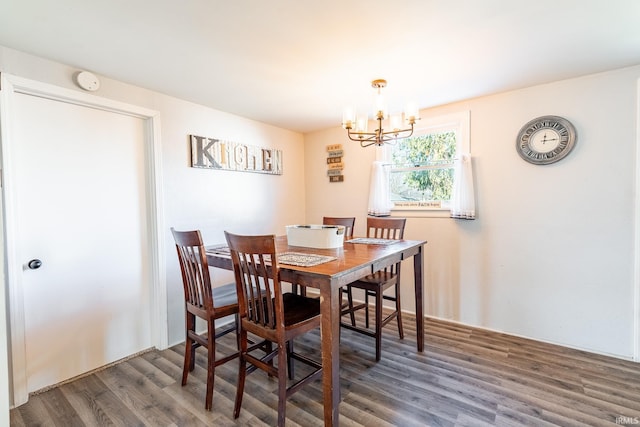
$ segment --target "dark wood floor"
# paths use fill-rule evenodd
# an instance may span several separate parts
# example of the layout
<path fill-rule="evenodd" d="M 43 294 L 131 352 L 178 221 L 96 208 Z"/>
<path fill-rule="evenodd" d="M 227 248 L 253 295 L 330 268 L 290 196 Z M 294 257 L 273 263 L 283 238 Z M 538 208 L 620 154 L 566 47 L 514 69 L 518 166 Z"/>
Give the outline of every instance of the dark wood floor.
<path fill-rule="evenodd" d="M 429 319 L 426 323 L 425 353 L 416 353 L 414 320 L 408 317 L 405 321 L 406 338 L 399 341 L 394 323 L 386 326 L 382 360 L 376 364 L 372 339 L 343 329 L 341 347 L 341 388 L 340 423 L 345 426 L 596 426 L 640 423 L 640 364 L 616 359 Z M 180 384 L 183 349 L 182 344 L 163 351 L 152 351 L 31 397 L 28 403 L 11 411 L 11 426 L 273 426 L 276 422 L 276 380 L 270 380 L 262 371 L 249 375 L 240 418 L 235 421 L 232 416 L 236 380 L 237 360 L 217 369 L 213 412 L 204 411 L 205 378 L 206 374 L 204 352 L 199 353 L 196 369 L 184 388 Z M 287 403 L 287 426 L 322 426 L 322 389 L 319 380 L 296 393 Z M 308 338 L 296 340 L 296 349 L 319 355 L 319 333 L 311 333 Z M 233 351 L 234 337 L 223 337 L 221 351 Z"/>

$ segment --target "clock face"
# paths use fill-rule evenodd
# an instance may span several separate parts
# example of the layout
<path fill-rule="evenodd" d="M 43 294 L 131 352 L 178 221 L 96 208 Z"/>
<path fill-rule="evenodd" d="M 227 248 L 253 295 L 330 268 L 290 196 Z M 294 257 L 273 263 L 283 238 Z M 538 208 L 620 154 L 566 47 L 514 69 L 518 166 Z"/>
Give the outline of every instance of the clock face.
<path fill-rule="evenodd" d="M 520 131 L 516 143 L 516 148 L 520 156 L 525 160 L 531 163 L 542 165 L 556 162 L 567 156 L 574 146 L 576 141 L 576 134 L 575 129 L 569 121 L 561 117 L 555 116 L 544 116 L 535 119 L 524 125 Z"/>
<path fill-rule="evenodd" d="M 535 150 L 540 153 L 547 153 L 552 151 L 556 149 L 560 144 L 560 134 L 552 129 L 543 128 L 535 132 L 530 136 L 529 141 L 529 146 Z"/>

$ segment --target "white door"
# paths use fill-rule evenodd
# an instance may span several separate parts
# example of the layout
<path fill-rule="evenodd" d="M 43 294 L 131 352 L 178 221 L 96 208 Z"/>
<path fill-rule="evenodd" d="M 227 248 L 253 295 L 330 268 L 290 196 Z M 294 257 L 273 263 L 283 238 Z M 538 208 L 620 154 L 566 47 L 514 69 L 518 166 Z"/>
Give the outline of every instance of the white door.
<path fill-rule="evenodd" d="M 16 189 L 17 257 L 23 265 L 23 285 L 26 370 L 28 393 L 65 380 L 147 348 L 151 347 L 150 316 L 150 275 L 146 225 L 144 123 L 141 118 L 23 94 L 16 94 L 12 112 L 13 164 Z M 30 260 L 41 260 L 40 268 L 34 263 L 29 266 Z"/>

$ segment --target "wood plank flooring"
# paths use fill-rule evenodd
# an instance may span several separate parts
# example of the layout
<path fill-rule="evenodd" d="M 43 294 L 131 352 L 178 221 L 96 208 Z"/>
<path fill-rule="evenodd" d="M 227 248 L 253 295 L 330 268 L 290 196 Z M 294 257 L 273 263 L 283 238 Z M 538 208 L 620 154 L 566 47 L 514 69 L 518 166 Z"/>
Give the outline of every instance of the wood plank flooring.
<path fill-rule="evenodd" d="M 346 330 L 342 331 L 340 350 L 341 364 L 341 387 L 340 424 L 344 426 L 601 426 L 640 424 L 640 364 L 431 319 L 426 320 L 425 353 L 416 353 L 414 318 L 405 316 L 405 340 L 399 340 L 394 322 L 385 328 L 382 361 L 375 363 L 374 339 Z M 27 404 L 11 410 L 11 426 L 271 426 L 276 424 L 276 382 L 261 371 L 248 376 L 240 419 L 234 420 L 232 416 L 237 372 L 237 360 L 217 368 L 212 412 L 204 411 L 206 371 L 204 350 L 199 349 L 196 368 L 185 387 L 180 386 L 183 344 L 163 351 L 151 351 L 49 390 L 32 396 Z M 321 381 L 316 381 L 292 396 L 287 402 L 287 426 L 323 426 L 322 392 Z M 314 332 L 296 342 L 296 349 L 319 358 L 319 332 Z M 220 353 L 232 352 L 235 344 L 234 336 L 225 336 L 220 342 Z M 297 365 L 296 375 L 303 375 L 303 366 Z"/>

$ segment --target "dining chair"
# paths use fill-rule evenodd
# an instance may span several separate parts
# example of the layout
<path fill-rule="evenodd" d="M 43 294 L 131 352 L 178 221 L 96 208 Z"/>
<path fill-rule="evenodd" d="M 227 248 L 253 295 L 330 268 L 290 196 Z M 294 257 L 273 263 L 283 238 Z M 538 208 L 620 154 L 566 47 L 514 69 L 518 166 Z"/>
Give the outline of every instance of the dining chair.
<path fill-rule="evenodd" d="M 175 241 L 182 277 L 185 300 L 185 348 L 182 387 L 187 384 L 188 373 L 194 370 L 196 349 L 201 346 L 207 348 L 207 376 L 205 404 L 206 410 L 211 410 L 214 386 L 215 368 L 239 356 L 239 351 L 216 360 L 216 340 L 226 334 L 237 331 L 239 309 L 235 282 L 212 288 L 208 264 L 200 231 L 178 231 L 171 229 Z M 235 316 L 234 322 L 216 331 L 215 320 L 231 315 Z M 207 329 L 206 334 L 196 332 L 196 318 L 201 318 L 207 323 Z M 236 342 L 239 350 L 239 341 L 237 336 Z"/>
<path fill-rule="evenodd" d="M 323 217 L 323 225 L 341 225 L 345 227 L 344 242 L 353 238 L 355 221 L 355 217 Z M 344 314 L 350 314 L 351 325 L 355 326 L 355 314 L 353 308 L 353 301 L 351 289 L 347 287 L 340 287 L 340 293 L 341 299 L 346 293 L 347 301 L 342 303 L 341 308 Z"/>
<path fill-rule="evenodd" d="M 283 293 L 280 271 L 275 245 L 275 235 L 243 236 L 225 232 L 232 259 L 240 310 L 239 315 L 240 363 L 234 411 L 234 417 L 238 419 L 241 407 L 246 376 L 258 368 L 277 378 L 278 382 L 278 426 L 284 426 L 285 420 L 286 399 L 307 383 L 321 377 L 322 365 L 304 355 L 294 352 L 288 343 L 295 338 L 320 326 L 320 301 L 316 298 L 311 298 L 289 292 Z M 252 354 L 248 339 L 248 333 L 276 345 L 273 351 L 261 357 Z M 287 386 L 287 366 L 291 372 L 292 360 L 300 361 L 312 368 L 311 373 Z M 274 366 L 274 359 L 278 362 Z"/>
<path fill-rule="evenodd" d="M 381 348 L 382 328 L 393 319 L 397 320 L 398 331 L 400 339 L 404 337 L 401 311 L 400 288 L 400 273 L 401 261 L 375 272 L 347 285 L 347 292 L 349 296 L 354 288 L 364 290 L 365 302 L 354 306 L 351 298 L 349 306 L 343 309 L 342 314 L 353 313 L 361 309 L 365 308 L 365 328 L 354 324 L 350 325 L 341 321 L 341 327 L 374 337 L 376 342 L 376 361 L 381 360 Z M 388 239 L 403 239 L 406 218 L 387 218 L 367 217 L 367 238 Z M 369 297 L 374 297 L 375 319 L 375 325 L 373 331 L 370 329 L 369 316 Z M 383 318 L 383 300 L 389 300 L 395 302 L 395 308 L 393 312 Z M 393 294 L 384 293 L 388 288 L 393 288 Z"/>
<path fill-rule="evenodd" d="M 340 225 L 345 227 L 345 231 L 344 238 L 345 241 L 353 238 L 355 219 L 355 217 L 323 217 L 323 225 Z"/>

